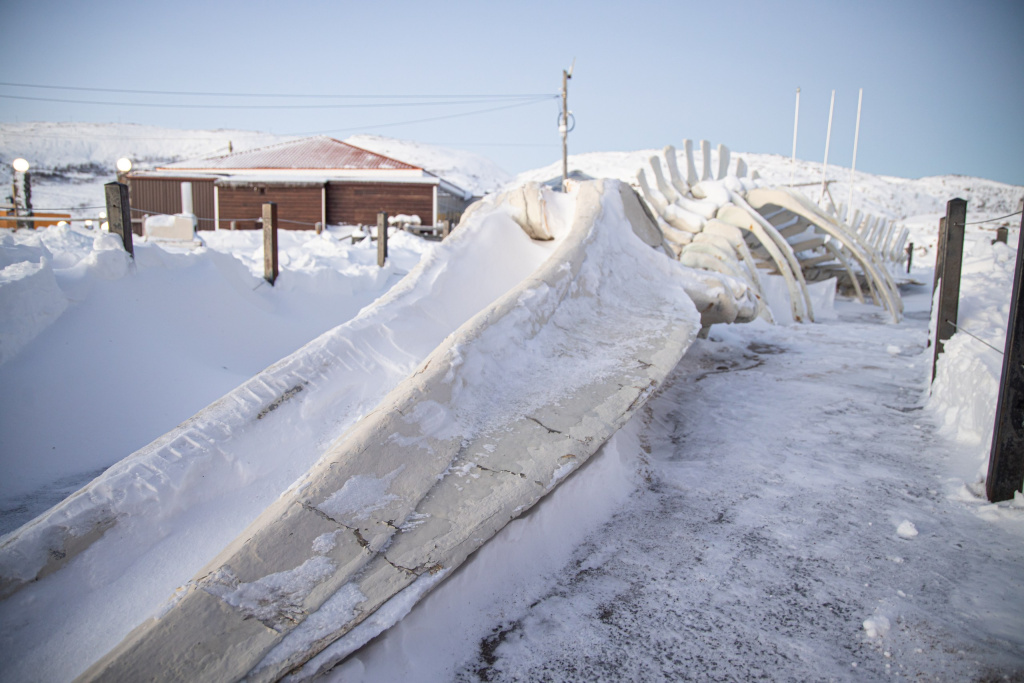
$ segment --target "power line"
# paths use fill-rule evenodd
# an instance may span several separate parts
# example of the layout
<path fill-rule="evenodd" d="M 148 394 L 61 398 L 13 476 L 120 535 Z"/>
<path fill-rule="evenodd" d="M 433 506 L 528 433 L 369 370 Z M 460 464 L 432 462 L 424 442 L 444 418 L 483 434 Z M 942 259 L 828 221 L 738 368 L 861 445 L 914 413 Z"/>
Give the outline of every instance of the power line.
<path fill-rule="evenodd" d="M 243 105 L 221 104 L 126 102 L 83 100 L 60 98 L 50 98 L 0 94 L 0 98 L 27 101 L 126 107 L 209 109 L 242 109 L 255 110 L 278 109 L 332 109 L 410 107 L 429 106 L 444 106 L 485 103 L 495 101 L 492 99 L 462 100 L 415 102 L 366 103 L 350 104 L 249 104 Z M 539 96 L 526 101 L 528 102 L 538 101 Z M 552 95 L 545 95 L 544 100 L 556 97 Z"/>
<path fill-rule="evenodd" d="M 431 143 L 424 143 L 439 146 L 450 146 L 454 147 L 461 146 L 505 147 L 522 147 L 541 148 L 558 147 L 558 143 L 511 143 L 489 142 L 433 142 Z"/>
<path fill-rule="evenodd" d="M 102 136 L 70 132 L 66 135 L 12 132 L 0 131 L 0 140 L 5 136 L 20 138 L 26 138 L 30 137 L 48 139 L 66 139 L 111 140 L 156 140 L 165 141 L 169 140 L 178 141 L 207 141 L 213 143 L 220 141 L 230 134 L 239 133 L 243 135 L 262 134 L 256 131 L 232 130 L 219 132 L 217 136 L 198 137 L 180 136 Z M 267 133 L 266 135 L 275 135 Z"/>
<path fill-rule="evenodd" d="M 251 93 L 196 91 L 175 91 L 108 88 L 17 83 L 13 82 L 0 82 L 0 86 L 91 92 L 100 92 L 157 95 L 239 97 L 278 98 L 333 99 L 466 99 L 521 99 L 525 98 L 557 96 L 551 93 L 497 94 L 442 95 L 436 94 L 392 94 L 380 95 L 358 94 L 337 94 Z"/>
<path fill-rule="evenodd" d="M 341 133 L 356 130 L 364 130 L 415 124 L 449 119 L 487 113 L 530 105 L 548 101 L 552 99 L 549 95 L 540 99 L 497 107 L 454 114 L 407 121 L 363 125 L 337 129 L 302 132 L 298 133 L 288 133 L 282 135 L 304 136 L 322 134 Z"/>

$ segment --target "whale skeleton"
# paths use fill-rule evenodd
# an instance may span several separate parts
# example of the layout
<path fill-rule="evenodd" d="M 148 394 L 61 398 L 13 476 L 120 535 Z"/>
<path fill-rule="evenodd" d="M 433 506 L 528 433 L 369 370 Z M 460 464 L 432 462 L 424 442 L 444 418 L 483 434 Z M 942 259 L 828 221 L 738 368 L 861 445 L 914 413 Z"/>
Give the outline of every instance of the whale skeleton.
<path fill-rule="evenodd" d="M 814 322 L 814 313 L 807 283 L 836 278 L 840 286 L 850 287 L 858 301 L 865 302 L 864 288 L 874 303 L 884 308 L 896 323 L 901 319 L 903 310 L 896 274 L 907 258 L 904 248 L 909 233 L 906 228 L 899 229 L 895 222 L 855 212 L 848 223 L 843 220 L 843 211 L 828 213 L 789 187 L 768 187 L 737 158 L 735 173 L 729 174 L 730 152 L 723 144 L 718 146 L 718 172 L 712 176 L 711 144 L 701 140 L 702 172 L 698 178 L 691 139 L 683 141 L 686 177 L 681 176 L 677 151 L 672 145 L 649 159 L 650 179 L 645 167 L 637 172 L 637 186 L 657 219 L 677 258 L 686 265 L 724 273 L 742 279 L 763 299 L 763 287 L 757 269 L 780 275 L 786 283 L 792 320 Z M 771 320 L 771 312 L 763 305 L 761 316 Z"/>

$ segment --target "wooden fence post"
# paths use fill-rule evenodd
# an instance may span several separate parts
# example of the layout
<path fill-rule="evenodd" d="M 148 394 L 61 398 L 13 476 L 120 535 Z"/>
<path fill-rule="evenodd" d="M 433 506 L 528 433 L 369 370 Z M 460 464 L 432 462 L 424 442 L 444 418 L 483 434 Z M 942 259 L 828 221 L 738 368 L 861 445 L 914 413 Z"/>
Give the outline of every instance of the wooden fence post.
<path fill-rule="evenodd" d="M 279 273 L 278 264 L 278 250 L 277 227 L 278 222 L 276 201 L 262 204 L 262 212 L 265 279 L 273 286 Z"/>
<path fill-rule="evenodd" d="M 105 184 L 105 199 L 109 231 L 120 236 L 124 249 L 134 258 L 131 213 L 128 186 L 122 183 L 111 182 Z"/>
<path fill-rule="evenodd" d="M 946 234 L 946 217 L 941 217 L 939 223 L 939 233 L 936 251 L 935 264 L 933 275 L 933 295 L 937 287 L 944 261 Z"/>
<path fill-rule="evenodd" d="M 944 250 L 939 256 L 942 260 L 941 272 L 938 285 L 939 293 L 936 332 L 932 372 L 932 382 L 934 380 L 937 361 L 944 348 L 944 342 L 955 334 L 958 315 L 959 293 L 967 201 L 957 198 L 948 201 L 943 243 Z"/>
<path fill-rule="evenodd" d="M 1015 491 L 1024 490 L 1024 299 L 1021 292 L 1024 275 L 1024 217 L 1022 217 L 1022 229 L 1019 234 L 1015 269 L 1000 383 L 986 486 L 987 497 L 992 503 L 1012 499 Z"/>
<path fill-rule="evenodd" d="M 907 248 L 908 259 L 907 262 L 907 271 L 908 275 L 911 271 L 913 258 L 914 244 L 913 242 L 910 242 Z"/>
<path fill-rule="evenodd" d="M 388 247 L 387 243 L 388 237 L 388 226 L 387 228 L 388 214 L 385 212 L 379 212 L 377 216 L 377 227 L 378 267 L 384 267 L 388 254 Z"/>
<path fill-rule="evenodd" d="M 996 238 L 993 243 L 997 242 L 1001 242 L 1004 244 L 1008 243 L 1008 227 L 999 227 L 996 232 L 997 232 Z"/>

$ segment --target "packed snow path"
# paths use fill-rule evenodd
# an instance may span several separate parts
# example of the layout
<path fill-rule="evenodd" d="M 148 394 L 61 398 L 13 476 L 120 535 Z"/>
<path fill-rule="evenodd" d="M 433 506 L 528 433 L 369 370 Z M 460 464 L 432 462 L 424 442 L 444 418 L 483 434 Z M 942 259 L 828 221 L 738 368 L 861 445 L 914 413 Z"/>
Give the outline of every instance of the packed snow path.
<path fill-rule="evenodd" d="M 709 340 L 697 340 L 661 390 L 618 436 L 619 446 L 635 437 L 628 458 L 640 471 L 638 487 L 611 519 L 578 545 L 560 571 L 538 578 L 519 595 L 480 579 L 471 563 L 389 633 L 334 671 L 337 680 L 388 680 L 420 670 L 420 680 L 502 681 L 561 680 L 995 680 L 1024 675 L 1024 545 L 1020 534 L 1022 510 L 1000 509 L 1007 523 L 984 521 L 971 510 L 985 504 L 954 498 L 953 484 L 941 477 L 952 445 L 936 436 L 923 405 L 931 354 L 926 351 L 928 293 L 921 288 L 908 299 L 908 316 L 901 325 L 886 324 L 882 311 L 846 302 L 837 305 L 841 318 L 811 326 L 715 326 Z M 450 602 L 485 602 L 470 592 L 505 594 L 490 611 L 504 616 L 463 635 L 450 620 Z M 521 532 L 513 550 L 526 557 L 543 556 L 545 541 Z M 602 479 L 623 473 L 607 469 L 579 471 L 577 484 L 602 490 Z M 428 639 L 453 658 L 440 663 L 424 648 Z M 505 542 L 501 535 L 480 553 L 482 563 Z M 450 627 L 459 635 L 431 636 Z"/>

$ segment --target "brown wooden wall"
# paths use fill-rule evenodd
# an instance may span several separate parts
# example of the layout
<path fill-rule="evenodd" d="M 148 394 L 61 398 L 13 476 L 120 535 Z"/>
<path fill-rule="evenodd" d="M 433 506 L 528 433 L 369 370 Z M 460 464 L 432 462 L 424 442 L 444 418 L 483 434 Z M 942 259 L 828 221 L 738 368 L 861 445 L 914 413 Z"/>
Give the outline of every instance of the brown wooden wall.
<path fill-rule="evenodd" d="M 402 214 L 419 215 L 424 225 L 433 222 L 433 185 L 414 184 L 330 181 L 327 186 L 327 224 L 376 225 L 378 211 L 384 211 L 391 215 Z"/>
<path fill-rule="evenodd" d="M 199 221 L 197 226 L 202 230 L 210 230 L 214 228 L 214 179 L 178 178 L 136 178 L 128 177 L 131 208 L 158 214 L 175 214 L 181 212 L 181 193 L 180 186 L 182 182 L 192 182 L 193 208 Z M 141 219 L 145 216 L 139 211 L 133 211 L 133 220 Z"/>
<path fill-rule="evenodd" d="M 279 228 L 292 230 L 313 229 L 314 224 L 321 221 L 322 191 L 321 187 L 281 187 L 270 184 L 259 184 L 254 186 L 232 187 L 222 186 L 218 188 L 220 212 L 220 229 L 230 229 L 232 220 L 237 220 L 236 229 L 256 229 L 262 226 L 254 221 L 262 215 L 262 204 L 269 202 L 277 202 L 278 210 Z"/>

